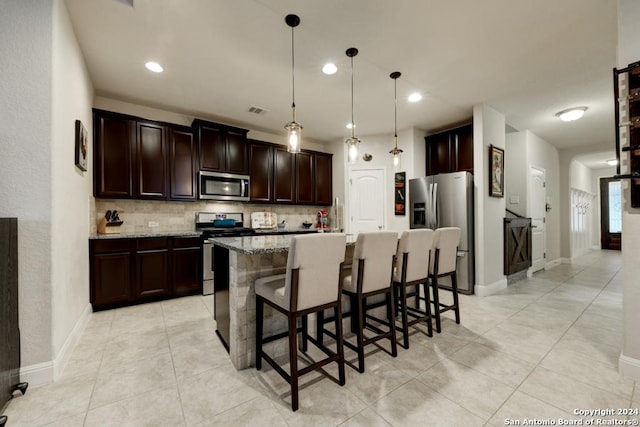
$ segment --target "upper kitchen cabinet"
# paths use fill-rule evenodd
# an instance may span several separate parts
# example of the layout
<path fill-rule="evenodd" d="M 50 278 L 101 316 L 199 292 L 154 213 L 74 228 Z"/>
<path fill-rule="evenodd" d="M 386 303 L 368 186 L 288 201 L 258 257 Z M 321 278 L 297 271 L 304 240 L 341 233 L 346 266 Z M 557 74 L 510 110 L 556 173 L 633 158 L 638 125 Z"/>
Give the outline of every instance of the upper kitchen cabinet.
<path fill-rule="evenodd" d="M 166 131 L 164 126 L 152 122 L 138 121 L 136 124 L 137 145 L 136 160 L 136 172 L 137 184 L 134 188 L 134 197 L 144 199 L 167 199 L 167 154 Z"/>
<path fill-rule="evenodd" d="M 315 202 L 314 162 L 314 157 L 311 153 L 303 151 L 295 155 L 296 188 L 296 204 L 314 204 Z"/>
<path fill-rule="evenodd" d="M 191 128 L 174 126 L 168 129 L 169 152 L 169 197 L 171 200 L 194 201 L 197 199 L 197 151 L 195 143 L 195 139 Z"/>
<path fill-rule="evenodd" d="M 469 124 L 464 126 L 425 137 L 426 147 L 426 175 L 433 175 L 452 172 L 465 171 L 473 173 L 473 125 Z"/>
<path fill-rule="evenodd" d="M 286 147 L 282 146 L 274 146 L 273 179 L 274 183 L 273 198 L 273 202 L 278 203 L 295 203 L 295 189 L 296 185 L 295 164 L 295 155 L 288 152 Z"/>
<path fill-rule="evenodd" d="M 236 128 L 197 119 L 193 121 L 192 125 L 196 132 L 196 136 L 198 143 L 200 159 L 200 170 L 206 171 L 230 173 L 235 174 L 247 174 L 249 169 L 248 165 L 247 130 Z"/>
<path fill-rule="evenodd" d="M 331 205 L 333 197 L 332 194 L 332 154 L 319 153 L 315 153 L 314 157 L 315 161 L 314 167 L 315 173 L 315 204 L 320 205 Z"/>
<path fill-rule="evenodd" d="M 94 197 L 111 198 L 130 198 L 134 196 L 133 181 L 134 161 L 136 149 L 136 122 L 130 118 L 101 111 L 94 109 Z"/>
<path fill-rule="evenodd" d="M 249 173 L 251 181 L 250 184 L 250 198 L 252 202 L 273 202 L 273 146 L 259 141 L 249 140 Z"/>

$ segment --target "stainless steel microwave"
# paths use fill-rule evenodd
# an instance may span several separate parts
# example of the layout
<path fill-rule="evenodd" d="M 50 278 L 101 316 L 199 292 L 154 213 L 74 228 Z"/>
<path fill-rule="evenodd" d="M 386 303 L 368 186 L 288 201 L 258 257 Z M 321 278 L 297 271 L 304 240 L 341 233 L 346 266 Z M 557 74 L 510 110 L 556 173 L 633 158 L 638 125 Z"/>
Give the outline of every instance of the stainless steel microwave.
<path fill-rule="evenodd" d="M 230 201 L 249 201 L 250 196 L 249 191 L 250 177 L 247 175 L 240 175 L 224 173 L 209 172 L 199 171 L 199 199 L 223 200 Z"/>

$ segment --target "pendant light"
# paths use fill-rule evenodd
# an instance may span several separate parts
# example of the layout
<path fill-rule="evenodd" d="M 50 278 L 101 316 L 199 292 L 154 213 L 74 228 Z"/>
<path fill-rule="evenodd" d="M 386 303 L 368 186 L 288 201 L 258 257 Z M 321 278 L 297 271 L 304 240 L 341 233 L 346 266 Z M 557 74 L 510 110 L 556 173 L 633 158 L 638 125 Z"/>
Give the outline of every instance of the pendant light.
<path fill-rule="evenodd" d="M 358 148 L 360 141 L 355 135 L 354 107 L 354 83 L 354 76 L 353 57 L 358 54 L 358 50 L 352 47 L 346 50 L 346 54 L 351 60 L 351 137 L 345 140 L 346 145 L 347 143 L 348 151 L 348 157 L 350 163 L 355 163 L 357 159 L 358 153 Z"/>
<path fill-rule="evenodd" d="M 303 128 L 300 124 L 296 122 L 295 87 L 295 77 L 294 70 L 295 66 L 294 45 L 294 28 L 298 26 L 300 22 L 300 18 L 297 15 L 291 14 L 286 16 L 285 21 L 289 27 L 291 27 L 292 72 L 292 121 L 286 124 L 285 128 L 287 131 L 287 140 L 288 152 L 293 153 L 300 153 L 301 132 Z"/>
<path fill-rule="evenodd" d="M 388 152 L 393 155 L 393 162 L 394 168 L 398 168 L 400 164 L 400 157 L 403 151 L 398 148 L 397 123 L 397 79 L 401 76 L 400 72 L 396 71 L 391 73 L 390 76 L 394 81 L 394 139 L 394 148 Z"/>

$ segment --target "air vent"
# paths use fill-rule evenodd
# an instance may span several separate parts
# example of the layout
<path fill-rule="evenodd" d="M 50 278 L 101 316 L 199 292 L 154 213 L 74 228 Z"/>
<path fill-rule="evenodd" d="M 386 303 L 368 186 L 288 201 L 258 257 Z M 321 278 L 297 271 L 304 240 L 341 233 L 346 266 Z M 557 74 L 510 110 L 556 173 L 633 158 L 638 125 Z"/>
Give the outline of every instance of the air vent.
<path fill-rule="evenodd" d="M 134 6 L 134 0 L 115 0 L 115 1 L 126 4 L 127 5 L 133 8 Z"/>
<path fill-rule="evenodd" d="M 248 110 L 248 112 L 253 113 L 259 115 L 265 114 L 267 111 L 266 109 L 256 106 L 250 106 Z"/>

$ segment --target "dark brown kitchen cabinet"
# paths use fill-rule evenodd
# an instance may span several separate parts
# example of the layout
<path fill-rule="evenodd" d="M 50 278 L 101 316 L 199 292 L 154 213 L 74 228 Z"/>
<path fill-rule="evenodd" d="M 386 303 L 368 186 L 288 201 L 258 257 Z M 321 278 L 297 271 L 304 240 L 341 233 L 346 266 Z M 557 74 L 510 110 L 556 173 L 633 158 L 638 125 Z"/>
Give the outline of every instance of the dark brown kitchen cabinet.
<path fill-rule="evenodd" d="M 196 131 L 196 137 L 198 142 L 200 163 L 200 170 L 213 172 L 217 172 L 237 174 L 248 174 L 248 167 L 247 130 L 226 126 L 197 119 L 193 121 L 192 126 Z"/>
<path fill-rule="evenodd" d="M 134 163 L 136 147 L 136 122 L 129 118 L 105 112 L 98 112 L 94 111 L 94 197 L 111 198 L 130 198 L 134 196 Z"/>
<path fill-rule="evenodd" d="M 274 196 L 273 201 L 276 203 L 295 203 L 295 180 L 296 176 L 295 171 L 295 155 L 288 152 L 286 147 L 278 146 L 274 146 L 274 153 L 273 171 L 274 175 Z"/>
<path fill-rule="evenodd" d="M 249 161 L 250 189 L 250 198 L 252 202 L 264 202 L 268 203 L 273 202 L 273 149 L 272 145 L 256 141 L 249 141 Z"/>
<path fill-rule="evenodd" d="M 140 300 L 168 296 L 171 291 L 170 287 L 169 266 L 169 253 L 168 238 L 164 237 L 157 238 L 144 238 L 136 239 L 136 251 L 135 255 L 136 275 L 135 285 L 133 299 Z"/>
<path fill-rule="evenodd" d="M 425 137 L 426 149 L 426 175 L 433 175 L 444 173 L 463 171 L 473 172 L 473 125 L 469 124 L 464 126 Z"/>
<path fill-rule="evenodd" d="M 313 204 L 315 200 L 314 163 L 314 158 L 312 154 L 308 152 L 300 152 L 295 155 L 296 189 L 296 204 Z"/>
<path fill-rule="evenodd" d="M 169 197 L 171 200 L 194 201 L 197 199 L 197 151 L 193 132 L 190 128 L 173 126 L 168 128 L 169 154 Z"/>
<path fill-rule="evenodd" d="M 172 295 L 177 296 L 191 295 L 201 292 L 202 282 L 202 258 L 201 239 L 198 237 L 174 237 L 172 248 Z"/>
<path fill-rule="evenodd" d="M 167 199 L 167 157 L 166 130 L 165 126 L 149 122 L 142 122 L 140 121 L 136 123 L 137 132 L 137 150 L 136 154 L 137 164 L 136 170 L 137 184 L 134 194 L 135 198 L 146 199 Z"/>
<path fill-rule="evenodd" d="M 200 237 L 150 237 L 146 238 L 132 238 L 96 239 L 90 240 L 90 302 L 95 310 L 127 305 L 152 300 L 195 294 L 201 292 L 202 255 Z"/>
<path fill-rule="evenodd" d="M 133 281 L 132 240 L 126 239 L 110 239 L 108 240 L 92 240 L 90 246 L 90 275 L 91 279 L 90 294 L 90 301 L 95 309 L 105 306 L 122 305 L 132 301 Z"/>
<path fill-rule="evenodd" d="M 315 196 L 314 203 L 317 205 L 331 205 L 333 201 L 332 190 L 332 154 L 316 153 L 314 157 L 315 161 L 314 170 L 315 168 Z"/>

